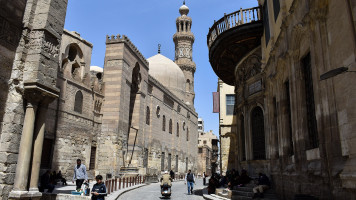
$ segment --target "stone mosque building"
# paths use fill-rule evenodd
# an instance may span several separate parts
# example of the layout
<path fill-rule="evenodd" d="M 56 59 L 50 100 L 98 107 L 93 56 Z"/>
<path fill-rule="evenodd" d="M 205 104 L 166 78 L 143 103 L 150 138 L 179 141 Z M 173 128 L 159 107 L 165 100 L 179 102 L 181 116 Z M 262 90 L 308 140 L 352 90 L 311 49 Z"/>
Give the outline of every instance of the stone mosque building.
<path fill-rule="evenodd" d="M 160 175 L 161 171 L 172 170 L 179 174 L 185 173 L 189 169 L 196 172 L 198 129 L 197 121 L 198 117 L 194 107 L 194 75 L 196 68 L 192 58 L 192 51 L 194 36 L 191 31 L 192 19 L 188 17 L 189 9 L 185 4 L 179 8 L 180 15 L 176 21 L 177 32 L 173 36 L 175 47 L 175 57 L 173 61 L 159 53 L 147 60 L 126 35 L 107 36 L 104 68 L 90 66 L 93 45 L 82 38 L 79 33 L 63 30 L 67 1 L 46 0 L 28 1 L 24 0 L 12 1 L 0 0 L 0 123 L 0 199 L 18 199 L 29 198 L 38 199 L 42 196 L 38 191 L 38 179 L 45 169 L 60 171 L 69 179 L 72 175 L 76 159 L 80 158 L 87 167 L 90 177 L 100 173 L 108 178 L 125 172 L 136 173 L 149 176 Z"/>

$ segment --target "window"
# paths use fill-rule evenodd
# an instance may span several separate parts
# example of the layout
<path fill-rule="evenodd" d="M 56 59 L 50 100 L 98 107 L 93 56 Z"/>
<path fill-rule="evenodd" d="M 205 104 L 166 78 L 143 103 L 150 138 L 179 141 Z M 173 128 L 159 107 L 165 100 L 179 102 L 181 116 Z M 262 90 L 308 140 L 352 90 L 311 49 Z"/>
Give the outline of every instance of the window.
<path fill-rule="evenodd" d="M 275 21 L 277 20 L 280 10 L 280 0 L 273 0 L 274 13 Z"/>
<path fill-rule="evenodd" d="M 89 166 L 89 170 L 91 170 L 95 169 L 95 165 L 96 153 L 96 147 L 92 146 L 94 147 L 91 147 L 90 162 Z"/>
<path fill-rule="evenodd" d="M 164 168 L 165 164 L 164 166 L 165 162 L 165 152 L 162 152 L 161 157 L 161 171 L 165 171 L 165 166 Z"/>
<path fill-rule="evenodd" d="M 166 129 L 166 120 L 165 115 L 163 115 L 162 124 L 162 131 L 165 131 Z"/>
<path fill-rule="evenodd" d="M 175 169 L 177 173 L 178 171 L 179 162 L 178 155 L 176 155 L 176 156 L 176 166 Z"/>
<path fill-rule="evenodd" d="M 203 144 L 207 144 L 207 141 L 205 140 L 204 139 Z"/>
<path fill-rule="evenodd" d="M 264 118 L 262 109 L 260 107 L 256 107 L 252 110 L 251 115 L 252 137 L 253 143 L 253 159 L 256 160 L 264 160 L 266 157 L 265 142 L 264 123 Z"/>
<path fill-rule="evenodd" d="M 178 138 L 179 136 L 179 123 L 177 121 L 177 134 L 176 132 Z"/>
<path fill-rule="evenodd" d="M 82 113 L 83 97 L 83 95 L 81 91 L 78 91 L 75 96 L 74 111 L 80 113 Z"/>
<path fill-rule="evenodd" d="M 186 90 L 187 92 L 190 91 L 190 80 L 188 78 L 186 81 Z"/>
<path fill-rule="evenodd" d="M 172 119 L 170 119 L 169 122 L 169 133 L 172 134 L 172 128 L 173 130 L 172 123 Z"/>
<path fill-rule="evenodd" d="M 234 113 L 234 109 L 235 99 L 234 95 L 228 94 L 230 95 L 226 95 L 226 115 L 233 115 Z"/>
<path fill-rule="evenodd" d="M 285 84 L 286 102 L 286 109 L 288 116 L 287 122 L 288 122 L 287 126 L 289 135 L 289 142 L 290 144 L 289 155 L 294 155 L 293 139 L 292 132 L 292 124 L 291 115 L 290 98 L 290 86 L 289 81 L 286 81 Z"/>
<path fill-rule="evenodd" d="M 169 152 L 168 157 L 168 171 L 172 170 L 171 169 L 171 155 Z"/>
<path fill-rule="evenodd" d="M 240 128 L 241 136 L 242 146 L 241 144 L 242 148 L 241 146 L 242 150 L 242 160 L 244 161 L 246 160 L 246 156 L 245 141 L 245 135 L 244 122 L 244 118 L 242 115 L 240 118 Z"/>
<path fill-rule="evenodd" d="M 189 141 L 189 128 L 187 128 L 187 130 L 186 141 Z"/>
<path fill-rule="evenodd" d="M 303 75 L 305 87 L 305 92 L 307 116 L 307 120 L 309 139 L 309 149 L 317 148 L 319 145 L 318 132 L 317 127 L 317 123 L 315 111 L 314 95 L 313 88 L 312 70 L 311 67 L 311 59 L 310 54 L 308 54 L 302 59 Z"/>
<path fill-rule="evenodd" d="M 186 157 L 186 170 L 184 171 L 188 172 L 188 157 Z"/>
<path fill-rule="evenodd" d="M 268 7 L 267 2 L 269 1 L 265 1 L 264 5 L 263 6 L 263 21 L 265 29 L 265 36 L 266 46 L 268 45 L 270 38 L 270 33 L 269 20 L 268 11 Z"/>
<path fill-rule="evenodd" d="M 146 124 L 149 125 L 150 125 L 150 109 L 147 105 L 146 112 Z"/>
<path fill-rule="evenodd" d="M 202 153 L 203 151 L 203 149 L 202 148 L 198 148 L 198 153 Z"/>
<path fill-rule="evenodd" d="M 148 166 L 148 150 L 146 147 L 144 150 L 144 157 L 143 164 L 144 168 L 147 168 Z"/>

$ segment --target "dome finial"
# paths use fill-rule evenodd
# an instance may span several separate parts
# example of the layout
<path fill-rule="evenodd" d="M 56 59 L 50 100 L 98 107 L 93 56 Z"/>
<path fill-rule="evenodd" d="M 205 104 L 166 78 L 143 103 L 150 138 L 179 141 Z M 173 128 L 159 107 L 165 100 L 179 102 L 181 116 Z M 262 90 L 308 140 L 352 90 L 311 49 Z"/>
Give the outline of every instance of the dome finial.
<path fill-rule="evenodd" d="M 185 5 L 185 0 L 183 1 L 183 5 Z"/>
<path fill-rule="evenodd" d="M 158 54 L 162 53 L 161 52 L 161 44 L 158 44 Z"/>

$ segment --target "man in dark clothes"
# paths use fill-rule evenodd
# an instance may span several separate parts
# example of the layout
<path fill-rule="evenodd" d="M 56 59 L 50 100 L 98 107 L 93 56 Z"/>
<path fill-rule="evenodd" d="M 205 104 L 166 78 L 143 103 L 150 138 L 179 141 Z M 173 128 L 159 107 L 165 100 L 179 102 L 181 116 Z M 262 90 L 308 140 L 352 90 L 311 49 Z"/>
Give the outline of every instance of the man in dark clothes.
<path fill-rule="evenodd" d="M 54 185 L 50 183 L 50 177 L 51 175 L 49 170 L 47 170 L 46 173 L 41 176 L 40 185 L 40 191 L 42 192 L 45 190 L 43 189 L 48 189 L 47 193 L 52 193 L 52 191 L 53 191 L 55 187 Z"/>
<path fill-rule="evenodd" d="M 249 183 L 252 179 L 248 176 L 247 171 L 243 169 L 241 172 L 241 176 L 238 177 L 237 181 L 237 185 L 240 187 L 244 186 L 244 185 Z"/>
<path fill-rule="evenodd" d="M 174 178 L 175 174 L 174 174 L 173 170 L 170 170 L 170 176 L 173 182 Z"/>
<path fill-rule="evenodd" d="M 262 198 L 264 197 L 263 192 L 268 189 L 269 189 L 270 185 L 270 183 L 269 179 L 265 174 L 259 173 L 258 183 L 257 186 L 253 188 L 254 195 L 253 198 L 257 198 L 258 197 Z"/>
<path fill-rule="evenodd" d="M 97 183 L 93 186 L 91 194 L 92 194 L 92 198 L 90 199 L 95 200 L 104 200 L 105 198 L 106 195 L 107 197 L 106 187 L 102 180 L 104 178 L 100 175 L 97 175 L 96 178 L 95 177 Z"/>

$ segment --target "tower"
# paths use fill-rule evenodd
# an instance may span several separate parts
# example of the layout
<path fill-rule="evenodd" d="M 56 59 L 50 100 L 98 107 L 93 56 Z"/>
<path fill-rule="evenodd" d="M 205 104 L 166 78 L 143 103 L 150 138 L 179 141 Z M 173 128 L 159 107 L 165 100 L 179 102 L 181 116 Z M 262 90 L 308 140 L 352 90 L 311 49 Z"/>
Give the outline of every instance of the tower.
<path fill-rule="evenodd" d="M 195 96 L 194 89 L 194 75 L 196 68 L 196 66 L 192 59 L 192 47 L 195 39 L 193 34 L 191 31 L 192 19 L 186 15 L 189 13 L 189 8 L 185 4 L 185 0 L 183 4 L 180 8 L 179 11 L 181 15 L 177 18 L 176 22 L 177 32 L 173 35 L 173 40 L 175 44 L 175 63 L 180 67 L 184 74 L 185 78 L 185 102 L 190 105 L 194 107 L 194 100 Z"/>

